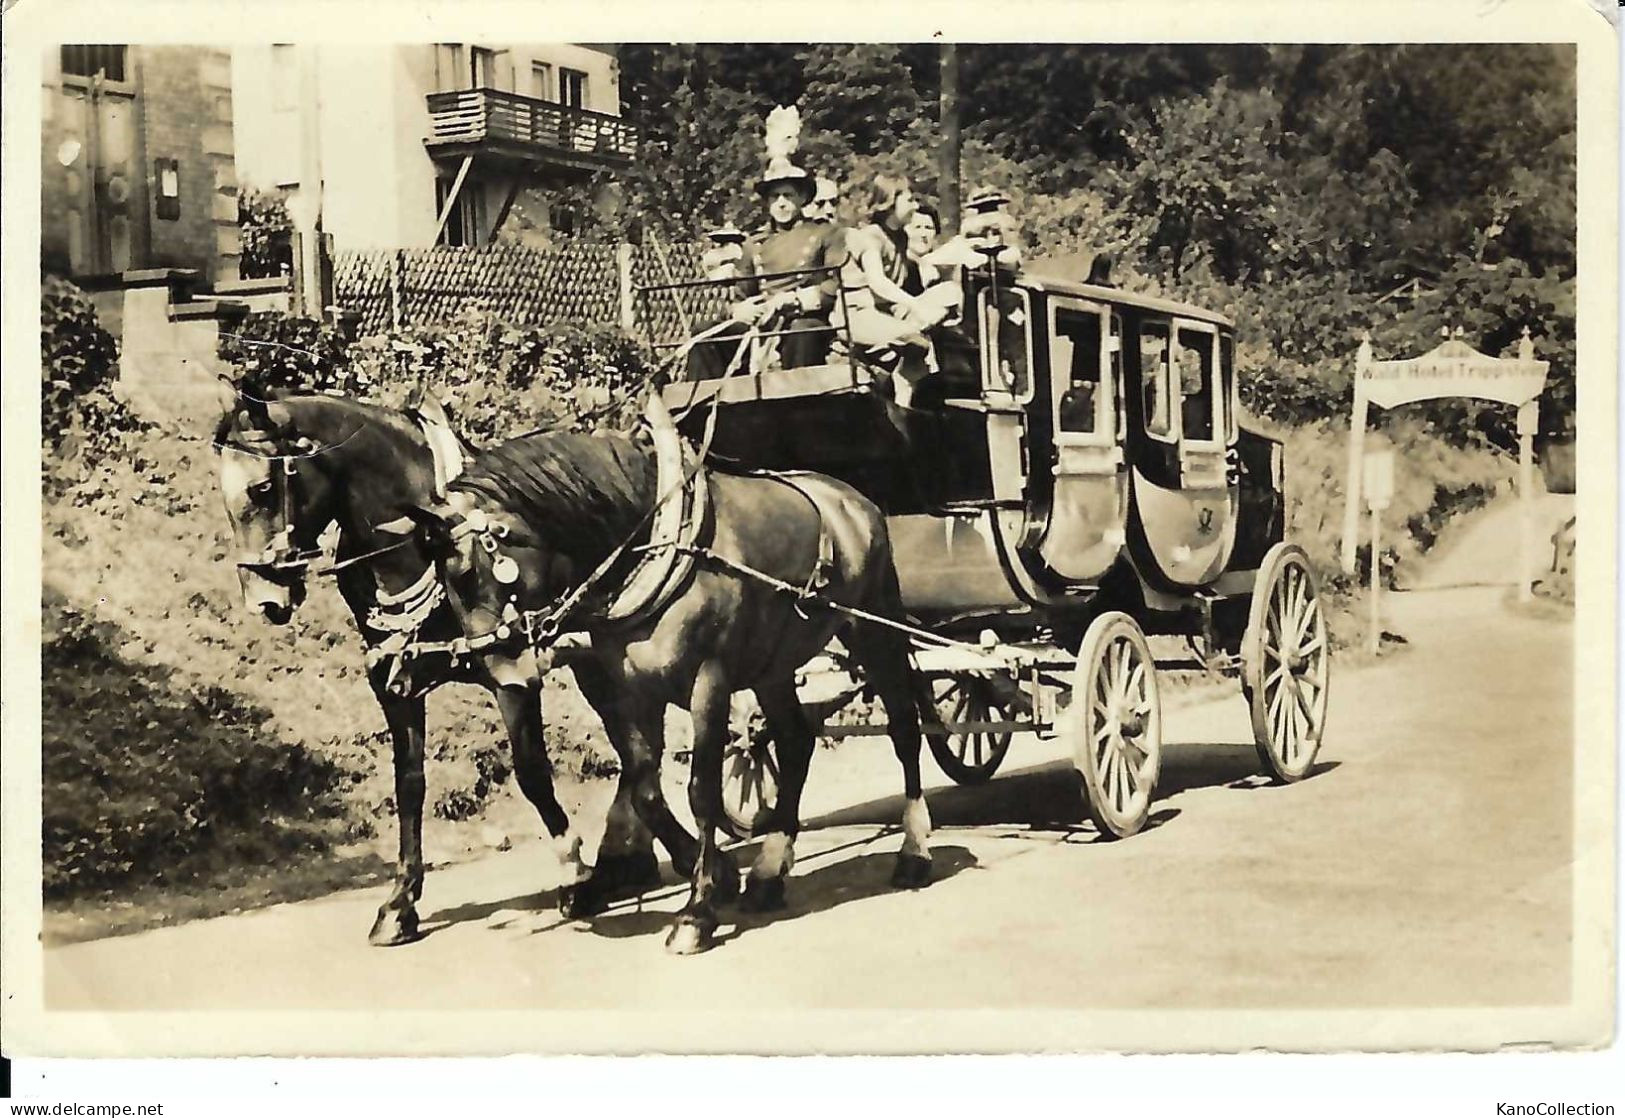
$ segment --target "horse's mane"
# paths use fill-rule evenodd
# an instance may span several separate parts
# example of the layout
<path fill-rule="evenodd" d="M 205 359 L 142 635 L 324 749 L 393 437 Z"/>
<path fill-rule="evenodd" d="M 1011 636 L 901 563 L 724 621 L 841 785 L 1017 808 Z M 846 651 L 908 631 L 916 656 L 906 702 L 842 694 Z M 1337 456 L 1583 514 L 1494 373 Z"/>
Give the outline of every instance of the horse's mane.
<path fill-rule="evenodd" d="M 654 458 L 627 436 L 549 432 L 516 437 L 485 450 L 449 488 L 486 497 L 541 531 L 560 551 L 582 560 L 595 561 L 619 545 L 653 504 L 655 480 Z"/>
<path fill-rule="evenodd" d="M 356 429 L 350 425 L 349 432 L 306 430 L 297 423 L 299 418 L 309 419 L 313 416 L 339 420 L 341 426 L 346 418 L 359 418 L 363 423 L 378 424 L 415 441 L 421 441 L 420 433 L 412 419 L 402 412 L 384 405 L 349 397 L 315 393 L 280 396 L 275 401 L 289 407 L 296 415 L 296 426 L 305 435 L 335 443 Z M 274 433 L 261 430 L 247 401 L 240 398 L 220 419 L 215 429 L 213 441 L 216 446 L 228 445 L 233 437 L 245 433 L 238 425 L 245 417 L 252 432 L 275 441 Z"/>

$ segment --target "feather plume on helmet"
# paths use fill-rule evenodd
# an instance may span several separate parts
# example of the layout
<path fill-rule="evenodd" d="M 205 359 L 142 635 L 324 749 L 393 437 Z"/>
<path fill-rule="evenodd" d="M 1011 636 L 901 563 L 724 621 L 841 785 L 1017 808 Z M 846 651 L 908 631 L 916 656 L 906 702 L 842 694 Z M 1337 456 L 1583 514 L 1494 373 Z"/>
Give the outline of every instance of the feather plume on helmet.
<path fill-rule="evenodd" d="M 803 195 L 802 204 L 810 203 L 815 193 L 815 181 L 807 171 L 795 165 L 791 158 L 799 149 L 802 124 L 799 110 L 794 106 L 778 106 L 768 114 L 765 122 L 763 140 L 768 163 L 766 172 L 756 187 L 758 193 L 765 194 L 773 187 L 782 183 L 790 183 Z"/>

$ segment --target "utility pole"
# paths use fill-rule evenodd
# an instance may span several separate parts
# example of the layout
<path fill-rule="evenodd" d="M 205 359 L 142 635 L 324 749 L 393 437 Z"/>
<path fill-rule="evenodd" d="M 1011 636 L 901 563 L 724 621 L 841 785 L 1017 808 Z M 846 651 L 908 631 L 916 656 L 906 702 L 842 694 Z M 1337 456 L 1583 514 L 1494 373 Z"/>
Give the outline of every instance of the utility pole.
<path fill-rule="evenodd" d="M 940 74 L 939 117 L 942 135 L 938 153 L 938 176 L 940 196 L 942 232 L 946 235 L 956 235 L 960 226 L 960 156 L 961 148 L 959 110 L 959 62 L 956 44 L 944 43 L 940 47 L 939 70 Z"/>
<path fill-rule="evenodd" d="M 322 136 L 320 109 L 319 46 L 307 44 L 300 47 L 300 152 L 298 197 L 290 208 L 298 232 L 299 252 L 298 266 L 302 314 L 319 320 L 325 316 L 322 229 L 323 188 L 321 148 Z"/>

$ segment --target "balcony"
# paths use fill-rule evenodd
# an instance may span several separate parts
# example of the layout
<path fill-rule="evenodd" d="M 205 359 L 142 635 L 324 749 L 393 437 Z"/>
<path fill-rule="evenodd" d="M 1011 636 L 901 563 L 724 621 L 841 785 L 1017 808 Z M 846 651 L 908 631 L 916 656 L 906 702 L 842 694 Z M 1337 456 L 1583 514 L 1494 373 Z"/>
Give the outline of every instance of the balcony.
<path fill-rule="evenodd" d="M 533 165 L 565 166 L 590 171 L 619 168 L 628 164 L 637 151 L 638 131 L 621 118 L 493 89 L 483 88 L 429 94 L 426 101 L 433 125 L 425 144 L 432 156 L 494 155 Z"/>

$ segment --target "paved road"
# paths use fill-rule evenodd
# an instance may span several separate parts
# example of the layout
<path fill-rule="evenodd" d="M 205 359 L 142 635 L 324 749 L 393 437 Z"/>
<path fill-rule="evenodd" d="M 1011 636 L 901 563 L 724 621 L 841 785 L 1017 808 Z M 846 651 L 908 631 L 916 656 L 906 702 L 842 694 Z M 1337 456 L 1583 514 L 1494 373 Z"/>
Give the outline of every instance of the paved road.
<path fill-rule="evenodd" d="M 922 893 L 894 894 L 886 884 L 897 842 L 896 768 L 883 741 L 858 740 L 816 758 L 788 912 L 740 921 L 713 952 L 691 959 L 668 959 L 660 944 L 677 891 L 621 906 L 589 924 L 562 924 L 554 913 L 545 852 L 537 844 L 429 874 L 422 910 L 430 935 L 408 948 L 370 949 L 364 942 L 380 888 L 47 951 L 46 994 L 50 1008 L 684 1008 L 1349 1007 L 1550 1003 L 1566 1000 L 1569 986 L 1572 630 L 1568 623 L 1507 610 L 1502 589 L 1479 586 L 1392 595 L 1388 626 L 1411 639 L 1409 651 L 1362 670 L 1334 672 L 1329 729 L 1318 772 L 1296 787 L 1271 787 L 1259 780 L 1240 694 L 1171 710 L 1161 798 L 1148 831 L 1120 843 L 1101 843 L 1082 819 L 1072 775 L 1056 743 L 1017 739 L 1005 774 L 984 789 L 939 788 L 931 794 L 938 879 Z"/>

